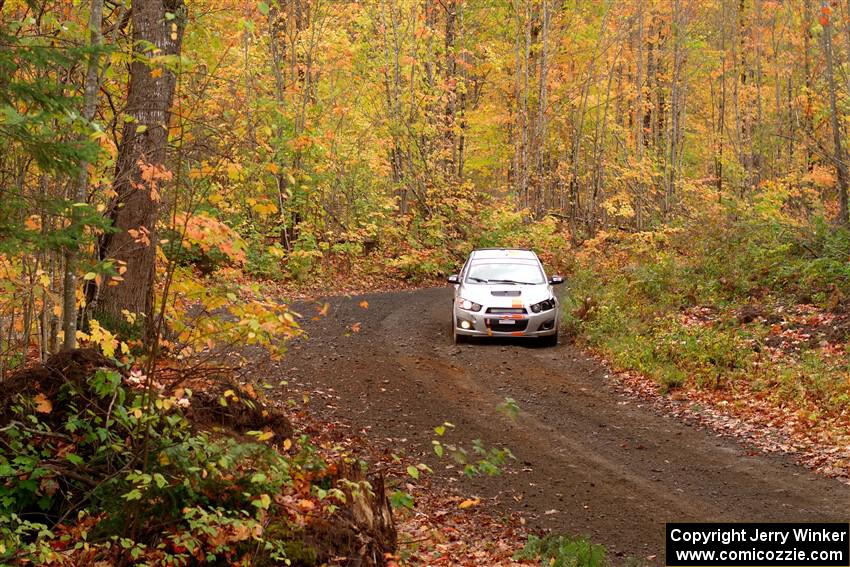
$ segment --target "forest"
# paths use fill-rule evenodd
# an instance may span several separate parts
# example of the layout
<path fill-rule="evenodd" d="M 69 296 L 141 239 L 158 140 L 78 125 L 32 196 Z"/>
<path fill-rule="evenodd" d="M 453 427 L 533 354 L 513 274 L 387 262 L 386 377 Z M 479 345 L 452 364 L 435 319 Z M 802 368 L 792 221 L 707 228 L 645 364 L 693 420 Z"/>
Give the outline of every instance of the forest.
<path fill-rule="evenodd" d="M 442 286 L 475 247 L 534 248 L 548 269 L 564 274 L 563 331 L 572 346 L 601 360 L 631 389 L 662 400 L 685 401 L 756 426 L 777 428 L 785 438 L 764 450 L 786 452 L 823 477 L 850 479 L 850 158 L 850 0 L 0 0 L 0 413 L 0 565 L 320 565 L 357 555 L 362 564 L 605 564 L 604 548 L 574 532 L 551 540 L 501 525 L 459 550 L 423 542 L 414 512 L 444 497 L 417 493 L 436 467 L 398 445 L 387 464 L 366 456 L 368 442 L 329 437 L 287 377 L 272 371 L 294 343 L 312 340 L 304 325 L 332 316 L 326 296 L 355 296 L 362 313 L 375 313 L 364 293 Z M 436 419 L 428 456 L 456 461 L 468 477 L 486 477 L 512 465 L 511 449 L 494 440 L 465 447 L 442 438 L 455 427 Z M 456 514 L 478 509 L 473 496 L 448 505 Z M 373 332 L 352 319 L 343 338 Z M 514 418 L 520 412 L 510 397 L 499 409 Z"/>

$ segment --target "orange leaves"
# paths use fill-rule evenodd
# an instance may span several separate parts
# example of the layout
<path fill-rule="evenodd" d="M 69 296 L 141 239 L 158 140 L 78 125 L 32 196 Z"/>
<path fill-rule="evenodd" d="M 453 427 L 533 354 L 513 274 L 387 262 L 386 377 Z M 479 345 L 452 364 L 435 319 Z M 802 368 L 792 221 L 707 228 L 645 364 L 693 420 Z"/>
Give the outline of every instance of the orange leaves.
<path fill-rule="evenodd" d="M 139 226 L 138 229 L 128 229 L 127 232 L 131 238 L 133 238 L 136 243 L 145 246 L 149 246 L 151 241 L 150 240 L 150 232 L 148 228 L 144 226 Z"/>
<path fill-rule="evenodd" d="M 288 146 L 294 151 L 304 151 L 310 148 L 314 145 L 314 141 L 312 137 L 306 135 L 302 135 L 293 139 L 288 142 Z"/>
<path fill-rule="evenodd" d="M 830 22 L 831 8 L 828 4 L 824 3 L 821 7 L 820 12 L 819 21 L 821 25 L 825 27 L 829 25 Z"/>
<path fill-rule="evenodd" d="M 41 219 L 39 215 L 31 215 L 26 218 L 25 223 L 26 228 L 31 231 L 39 231 L 41 228 Z"/>
<path fill-rule="evenodd" d="M 233 262 L 240 264 L 245 263 L 245 244 L 240 235 L 220 220 L 202 213 L 190 216 L 185 213 L 180 213 L 177 217 L 177 225 L 185 227 L 185 236 L 182 243 L 185 248 L 189 248 L 193 245 L 197 245 L 203 252 L 208 252 L 215 248 L 222 252 Z"/>
<path fill-rule="evenodd" d="M 819 165 L 815 165 L 808 174 L 803 177 L 803 181 L 808 182 L 823 188 L 834 187 L 836 180 L 833 169 Z"/>
<path fill-rule="evenodd" d="M 171 180 L 173 176 L 172 172 L 160 165 L 152 164 L 140 160 L 136 163 L 139 167 L 142 183 L 132 183 L 134 189 L 142 190 L 146 189 L 150 191 L 150 199 L 158 203 L 161 199 L 159 188 L 164 183 Z M 137 131 L 141 131 L 142 126 L 139 126 Z"/>
<path fill-rule="evenodd" d="M 34 397 L 34 401 L 36 404 L 35 412 L 41 413 L 48 414 L 52 412 L 53 407 L 52 403 L 43 393 L 39 393 Z"/>

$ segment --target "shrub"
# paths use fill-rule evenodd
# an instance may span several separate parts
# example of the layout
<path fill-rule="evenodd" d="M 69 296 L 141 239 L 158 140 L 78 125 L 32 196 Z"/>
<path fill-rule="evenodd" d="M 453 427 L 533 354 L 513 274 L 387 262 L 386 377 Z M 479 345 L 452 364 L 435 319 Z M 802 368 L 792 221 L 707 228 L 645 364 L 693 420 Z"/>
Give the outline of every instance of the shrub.
<path fill-rule="evenodd" d="M 601 567 L 606 564 L 606 551 L 604 546 L 592 543 L 588 538 L 560 535 L 550 535 L 543 538 L 531 535 L 523 549 L 514 556 L 515 560 L 539 561 L 542 567 Z"/>
<path fill-rule="evenodd" d="M 271 434 L 254 431 L 255 441 L 238 441 L 226 436 L 213 437 L 194 428 L 182 410 L 193 399 L 189 391 L 179 390 L 169 395 L 156 395 L 157 389 L 136 388 L 127 384 L 145 385 L 145 377 L 136 372 L 127 377 L 104 359 L 93 362 L 102 365 L 84 376 L 81 370 L 57 378 L 50 375 L 24 374 L 12 384 L 20 391 L 4 396 L 6 423 L 0 436 L 0 534 L 0 562 L 28 559 L 40 565 L 92 549 L 101 557 L 145 559 L 148 564 L 185 565 L 194 560 L 231 562 L 247 556 L 282 560 L 300 527 L 289 511 L 276 509 L 275 496 L 305 490 L 309 495 L 311 479 L 321 477 L 326 465 L 303 437 L 295 456 L 283 455 L 262 441 Z M 273 534 L 290 534 L 286 540 L 276 539 Z"/>

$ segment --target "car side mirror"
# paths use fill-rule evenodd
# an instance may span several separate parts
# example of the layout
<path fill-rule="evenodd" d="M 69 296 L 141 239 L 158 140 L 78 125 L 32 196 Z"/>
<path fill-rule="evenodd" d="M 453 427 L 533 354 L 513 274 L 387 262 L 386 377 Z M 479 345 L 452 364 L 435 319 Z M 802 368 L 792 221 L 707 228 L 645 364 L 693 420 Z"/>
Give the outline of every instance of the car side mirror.
<path fill-rule="evenodd" d="M 554 275 L 549 278 L 549 283 L 552 285 L 559 285 L 564 283 L 565 281 L 563 277 L 558 275 Z"/>
<path fill-rule="evenodd" d="M 459 276 L 455 274 L 456 275 L 449 275 L 447 279 L 448 283 L 454 284 L 458 284 L 460 283 Z"/>

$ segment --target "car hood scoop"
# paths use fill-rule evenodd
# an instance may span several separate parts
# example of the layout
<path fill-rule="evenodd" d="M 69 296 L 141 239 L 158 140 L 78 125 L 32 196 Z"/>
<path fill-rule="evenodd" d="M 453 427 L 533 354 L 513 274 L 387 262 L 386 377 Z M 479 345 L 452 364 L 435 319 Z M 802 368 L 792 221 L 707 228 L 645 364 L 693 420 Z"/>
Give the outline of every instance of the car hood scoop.
<path fill-rule="evenodd" d="M 516 297 L 521 295 L 521 290 L 492 290 L 491 293 L 492 296 L 503 297 Z"/>

